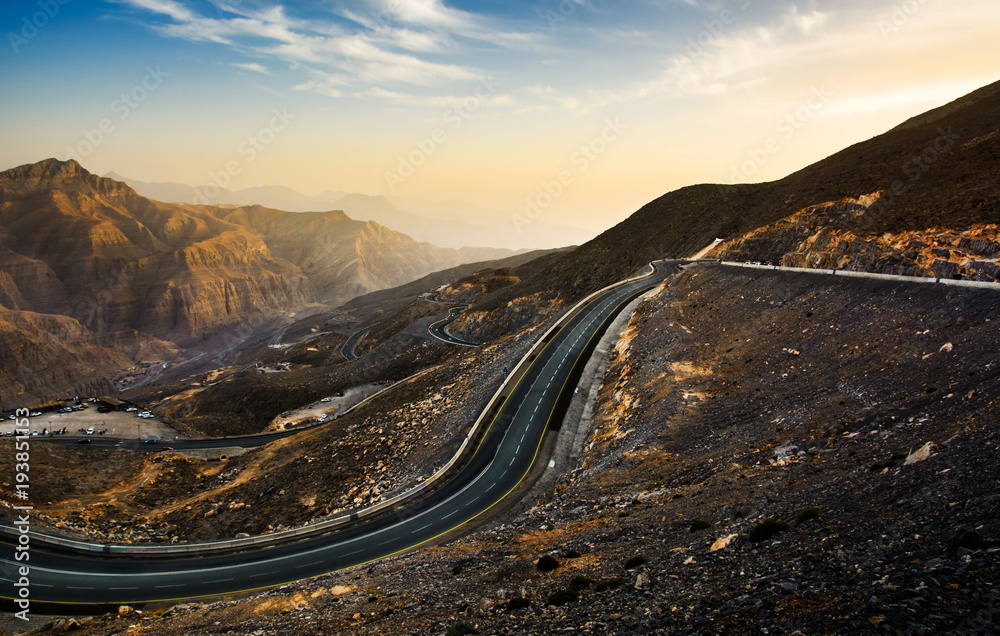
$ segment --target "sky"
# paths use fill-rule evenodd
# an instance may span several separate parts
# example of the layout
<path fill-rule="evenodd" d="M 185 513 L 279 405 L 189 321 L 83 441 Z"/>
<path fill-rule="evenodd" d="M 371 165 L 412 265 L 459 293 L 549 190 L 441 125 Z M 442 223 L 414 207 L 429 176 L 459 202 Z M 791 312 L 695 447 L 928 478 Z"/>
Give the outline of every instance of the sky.
<path fill-rule="evenodd" d="M 29 0 L 0 5 L 4 41 L 0 46 L 0 170 L 52 157 L 73 158 L 98 175 L 113 171 L 136 180 L 240 188 L 282 184 L 308 194 L 332 191 L 467 202 L 501 211 L 528 233 L 537 219 L 580 227 L 595 235 L 667 191 L 691 184 L 757 182 L 776 179 L 1000 78 L 1000 4 L 994 0 L 503 0 Z"/>

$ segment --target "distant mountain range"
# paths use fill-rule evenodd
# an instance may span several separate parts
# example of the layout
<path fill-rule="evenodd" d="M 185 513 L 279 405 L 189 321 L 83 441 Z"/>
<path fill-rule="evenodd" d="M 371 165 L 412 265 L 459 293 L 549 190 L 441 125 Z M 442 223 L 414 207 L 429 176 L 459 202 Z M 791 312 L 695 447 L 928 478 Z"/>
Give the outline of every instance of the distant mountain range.
<path fill-rule="evenodd" d="M 254 205 L 207 206 L 157 202 L 141 196 L 125 183 L 91 174 L 76 162 L 51 159 L 0 172 L 0 403 L 49 394 L 62 387 L 66 392 L 114 375 L 131 361 L 170 360 L 183 347 L 208 347 L 221 336 L 246 337 L 255 326 L 314 304 L 335 305 L 372 291 L 394 287 L 457 265 L 506 257 L 514 252 L 492 248 L 445 249 L 417 240 L 372 221 L 355 221 L 341 211 L 296 213 Z"/>
<path fill-rule="evenodd" d="M 417 237 L 437 233 L 436 227 L 462 227 L 463 214 L 480 238 L 488 232 L 487 216 L 462 204 L 437 205 L 411 200 L 327 192 L 328 205 L 281 187 L 220 194 L 216 204 L 164 203 L 146 198 L 119 180 L 94 176 L 75 163 L 49 160 L 0 173 L 0 403 L 51 394 L 61 387 L 93 386 L 134 360 L 170 359 L 178 350 L 256 325 L 311 303 L 335 304 L 371 291 L 390 288 L 460 264 L 511 256 L 510 250 L 440 248 L 395 231 L 410 228 Z M 738 260 L 777 261 L 781 264 L 1000 281 L 1000 83 L 995 83 L 772 183 L 733 185 L 703 184 L 669 192 L 581 247 L 547 255 L 545 263 L 511 285 L 481 298 L 467 313 L 468 319 L 520 325 L 524 308 L 541 298 L 571 300 L 631 274 L 654 258 L 689 257 L 721 236 L 711 255 Z M 175 184 L 135 184 L 155 199 L 194 199 L 199 193 Z M 261 202 L 303 210 L 313 207 L 350 211 L 279 211 Z M 495 236 L 512 236 L 513 226 Z"/>
<path fill-rule="evenodd" d="M 142 196 L 156 201 L 195 204 L 230 205 L 256 205 L 297 212 L 340 210 L 355 220 L 373 221 L 422 241 L 430 242 L 443 247 L 489 246 L 519 250 L 524 249 L 557 248 L 580 244 L 592 237 L 586 231 L 574 227 L 549 224 L 542 219 L 534 220 L 529 231 L 519 231 L 507 213 L 457 201 L 437 203 L 414 198 L 375 196 L 328 191 L 314 196 L 308 196 L 284 186 L 255 187 L 236 191 L 220 189 L 209 192 L 203 187 L 196 188 L 183 184 L 167 182 L 142 182 L 111 172 L 103 177 L 126 183 Z"/>

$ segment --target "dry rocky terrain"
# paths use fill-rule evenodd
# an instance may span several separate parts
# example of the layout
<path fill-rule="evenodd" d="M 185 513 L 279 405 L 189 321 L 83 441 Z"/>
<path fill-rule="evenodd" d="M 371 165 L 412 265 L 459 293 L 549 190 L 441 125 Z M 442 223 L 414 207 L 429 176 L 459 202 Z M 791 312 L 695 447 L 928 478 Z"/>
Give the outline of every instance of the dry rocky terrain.
<path fill-rule="evenodd" d="M 459 541 L 244 598 L 98 618 L 79 626 L 82 634 L 407 634 L 641 634 L 645 633 L 762 634 L 994 634 L 1000 621 L 997 552 L 1000 547 L 1000 468 L 996 462 L 1000 405 L 997 292 L 700 266 L 677 276 L 634 314 L 611 354 L 586 454 L 577 466 L 569 466 L 555 488 L 535 488 L 519 509 Z"/>
<path fill-rule="evenodd" d="M 22 407 L 92 388 L 98 377 L 123 375 L 133 365 L 179 360 L 185 347 L 215 352 L 231 344 L 232 332 L 247 337 L 270 321 L 316 304 L 337 304 L 374 290 L 391 288 L 450 267 L 511 255 L 509 250 L 465 248 L 454 251 L 419 242 L 376 223 L 351 220 L 341 211 L 293 213 L 252 205 L 236 207 L 161 203 L 144 198 L 123 183 L 91 174 L 75 161 L 48 160 L 0 172 L 0 349 L 5 360 L 24 351 L 8 341 L 16 334 L 42 341 L 16 368 L 0 364 L 0 409 Z"/>
<path fill-rule="evenodd" d="M 38 524 L 69 535 L 110 542 L 211 540 L 280 530 L 377 504 L 426 479 L 451 457 L 509 369 L 529 347 L 536 333 L 535 329 L 478 350 L 448 349 L 461 355 L 420 372 L 385 391 L 367 405 L 329 423 L 218 463 L 173 456 L 165 459 L 157 454 L 90 455 L 108 471 L 118 462 L 118 483 L 76 482 L 91 469 L 84 450 L 37 443 L 46 453 L 31 481 L 44 493 L 36 507 Z M 2 442 L 0 452 L 9 457 L 14 452 L 12 443 Z M 447 345 L 431 344 L 443 350 Z"/>

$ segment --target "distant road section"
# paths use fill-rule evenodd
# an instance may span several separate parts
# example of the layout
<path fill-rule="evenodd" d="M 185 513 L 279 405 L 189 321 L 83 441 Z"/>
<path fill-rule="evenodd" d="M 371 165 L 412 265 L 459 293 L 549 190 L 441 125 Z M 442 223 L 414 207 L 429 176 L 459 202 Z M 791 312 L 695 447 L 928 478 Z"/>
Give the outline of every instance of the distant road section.
<path fill-rule="evenodd" d="M 448 317 L 429 326 L 428 331 L 435 339 L 448 344 L 465 347 L 474 348 L 481 346 L 480 344 L 474 343 L 456 337 L 447 331 L 447 326 L 453 322 L 468 306 L 463 304 L 450 310 Z"/>
<path fill-rule="evenodd" d="M 342 356 L 349 361 L 353 361 L 357 359 L 356 350 L 357 346 L 360 342 L 369 332 L 371 328 L 367 328 L 357 332 L 352 335 L 345 344 L 341 351 Z"/>
<path fill-rule="evenodd" d="M 344 569 L 420 547 L 461 528 L 505 502 L 518 498 L 516 493 L 536 463 L 546 430 L 558 429 L 588 359 L 609 325 L 626 306 L 679 270 L 679 261 L 654 263 L 647 274 L 621 282 L 596 292 L 568 312 L 541 338 L 508 377 L 478 419 L 459 452 L 443 470 L 385 508 L 351 512 L 337 528 L 318 534 L 306 528 L 296 541 L 274 544 L 267 535 L 242 541 L 262 541 L 262 546 L 247 545 L 240 551 L 215 555 L 203 544 L 144 546 L 160 555 L 145 554 L 136 547 L 78 544 L 74 547 L 55 545 L 32 533 L 31 572 L 32 607 L 57 611 L 72 605 L 86 605 L 92 611 L 106 611 L 119 605 L 206 597 L 265 588 Z M 15 600 L 14 546 L 17 532 L 8 529 L 0 540 L 0 599 Z M 114 549 L 135 554 L 115 556 Z"/>

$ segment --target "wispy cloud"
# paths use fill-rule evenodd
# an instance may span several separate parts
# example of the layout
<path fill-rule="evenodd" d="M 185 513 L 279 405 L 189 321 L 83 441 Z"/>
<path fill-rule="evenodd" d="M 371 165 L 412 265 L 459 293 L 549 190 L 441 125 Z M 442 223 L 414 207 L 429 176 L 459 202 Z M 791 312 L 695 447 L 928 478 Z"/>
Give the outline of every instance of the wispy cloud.
<path fill-rule="evenodd" d="M 464 43 L 470 46 L 522 47 L 536 39 L 533 34 L 500 29 L 478 16 L 447 6 L 440 0 L 362 0 L 347 8 L 335 3 L 325 17 L 294 18 L 287 7 L 277 5 L 264 9 L 218 3 L 216 16 L 200 13 L 182 0 L 119 0 L 127 5 L 154 14 L 158 19 L 152 27 L 165 36 L 224 45 L 249 56 L 274 60 L 311 75 L 310 79 L 297 84 L 296 88 L 334 97 L 349 95 L 367 98 L 400 94 L 384 88 L 393 85 L 439 87 L 485 77 L 484 71 L 458 61 Z M 266 74 L 271 70 L 258 62 L 246 62 L 235 65 L 244 70 Z"/>
<path fill-rule="evenodd" d="M 542 94 L 549 102 L 570 110 L 590 111 L 612 105 L 661 96 L 722 95 L 765 84 L 780 65 L 824 52 L 830 52 L 835 39 L 822 29 L 834 17 L 834 13 L 817 11 L 803 12 L 793 5 L 763 24 L 754 24 L 748 20 L 740 21 L 739 16 L 733 21 L 722 25 L 721 29 L 711 30 L 705 25 L 703 32 L 692 32 L 686 42 L 675 45 L 681 50 L 663 60 L 654 76 L 615 88 L 596 88 L 575 97 L 560 95 L 549 89 Z M 713 4 L 689 0 L 674 0 L 701 9 L 710 8 Z M 639 38 L 631 35 L 633 42 Z"/>
<path fill-rule="evenodd" d="M 233 66 L 248 71 L 262 74 L 267 75 L 271 74 L 270 70 L 266 67 L 258 63 L 237 63 Z"/>

